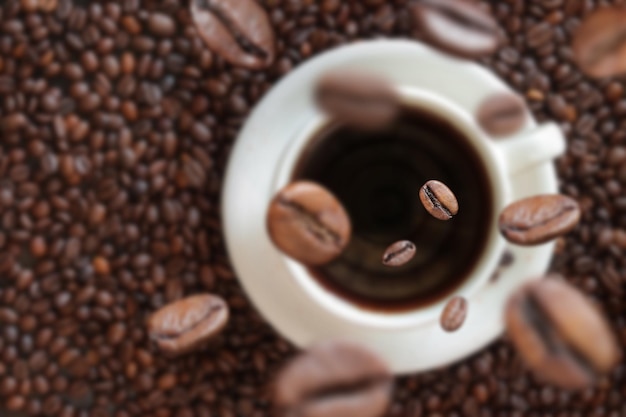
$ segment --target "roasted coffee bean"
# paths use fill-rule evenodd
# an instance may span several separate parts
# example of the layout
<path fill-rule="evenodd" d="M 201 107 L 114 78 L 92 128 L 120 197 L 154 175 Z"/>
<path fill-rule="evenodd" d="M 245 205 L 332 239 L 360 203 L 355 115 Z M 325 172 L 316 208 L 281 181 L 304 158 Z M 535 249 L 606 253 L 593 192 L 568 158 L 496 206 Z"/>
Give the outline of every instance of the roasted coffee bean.
<path fill-rule="evenodd" d="M 270 205 L 267 216 L 267 225 L 270 237 L 279 250 L 287 255 L 305 264 L 312 265 L 321 265 L 329 262 L 340 254 L 349 242 L 351 233 L 351 223 L 347 213 L 341 204 L 329 191 L 315 183 L 304 181 L 300 181 L 288 185 L 275 196 Z"/>
<path fill-rule="evenodd" d="M 275 44 L 274 33 L 267 14 L 263 8 L 254 0 L 191 0 L 191 14 L 199 34 L 210 49 L 232 64 L 254 69 L 265 68 L 273 63 L 275 55 Z"/>
<path fill-rule="evenodd" d="M 459 296 L 455 296 L 447 302 L 441 315 L 440 320 L 441 327 L 447 332 L 453 332 L 459 329 L 463 324 L 466 318 L 468 310 L 468 303 L 466 299 Z"/>
<path fill-rule="evenodd" d="M 416 247 L 412 242 L 408 241 L 398 241 L 388 247 L 383 256 L 382 261 L 384 265 L 389 266 L 395 267 L 404 265 L 408 263 L 415 256 L 416 252 Z"/>
<path fill-rule="evenodd" d="M 284 416 L 320 417 L 332 415 L 350 417 L 380 417 L 388 407 L 392 384 L 390 372 L 384 362 L 368 350 L 356 344 L 348 342 L 327 342 L 315 346 L 289 363 L 279 374 L 275 384 L 274 403 L 278 415 Z"/>
<path fill-rule="evenodd" d="M 574 57 L 581 70 L 590 76 L 599 78 L 620 75 L 626 73 L 626 61 L 624 57 L 626 50 L 626 10 L 622 8 L 602 8 L 585 17 L 573 36 L 573 49 Z"/>
<path fill-rule="evenodd" d="M 490 96 L 481 103 L 477 111 L 476 117 L 479 124 L 484 131 L 495 137 L 499 137 L 511 135 L 519 131 L 524 125 L 527 119 L 527 115 L 524 100 L 518 96 L 511 93 L 503 93 Z"/>
<path fill-rule="evenodd" d="M 569 389 L 581 389 L 590 385 L 598 376 L 609 372 L 619 361 L 621 354 L 616 340 L 604 318 L 591 302 L 577 290 L 558 277 L 551 276 L 545 279 L 523 286 L 510 299 L 507 305 L 505 317 L 508 333 L 518 352 L 538 377 L 547 382 Z"/>
<path fill-rule="evenodd" d="M 425 36 L 427 40 L 444 51 L 456 56 L 473 58 L 491 54 L 497 49 L 500 40 L 498 25 L 492 16 L 474 4 L 459 0 L 419 0 L 412 5 L 412 10 L 417 32 Z"/>
<path fill-rule="evenodd" d="M 569 197 L 562 195 L 539 195 L 514 202 L 505 208 L 499 216 L 499 229 L 503 236 L 512 243 L 523 245 L 534 245 L 544 243 L 569 232 L 577 226 L 581 216 L 581 211 L 577 202 Z"/>
<path fill-rule="evenodd" d="M 377 129 L 385 126 L 392 122 L 399 112 L 399 100 L 392 84 L 382 77 L 376 75 L 353 70 L 336 70 L 325 73 L 319 80 L 314 93 L 317 104 L 325 112 L 341 123 L 347 124 L 353 127 L 364 129 Z"/>
<path fill-rule="evenodd" d="M 209 340 L 219 334 L 226 325 L 229 317 L 229 310 L 226 302 L 216 295 L 205 294 L 188 297 L 165 306 L 153 314 L 148 321 L 148 330 L 150 337 L 160 350 L 169 356 L 176 356 L 190 352 L 202 346 Z"/>
<path fill-rule="evenodd" d="M 435 180 L 430 180 L 421 187 L 419 195 L 423 205 L 432 216 L 440 220 L 450 220 L 458 213 L 459 207 L 455 196 L 449 188 L 444 184 Z"/>

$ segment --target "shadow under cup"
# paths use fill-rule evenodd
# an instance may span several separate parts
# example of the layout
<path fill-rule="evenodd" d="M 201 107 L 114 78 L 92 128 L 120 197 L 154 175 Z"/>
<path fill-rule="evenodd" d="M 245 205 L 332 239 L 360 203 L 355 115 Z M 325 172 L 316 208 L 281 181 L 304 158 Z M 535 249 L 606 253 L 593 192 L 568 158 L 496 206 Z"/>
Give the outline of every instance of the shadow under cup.
<path fill-rule="evenodd" d="M 396 123 L 378 132 L 365 132 L 338 125 L 329 124 L 318 130 L 308 142 L 296 163 L 292 179 L 308 179 L 322 184 L 335 194 L 346 208 L 352 220 L 353 234 L 348 247 L 338 259 L 322 267 L 309 268 L 310 275 L 326 290 L 362 309 L 374 312 L 406 312 L 431 305 L 451 295 L 467 281 L 483 256 L 492 232 L 494 198 L 489 175 L 478 152 L 470 143 L 465 134 L 438 116 L 413 107 L 406 107 Z M 450 221 L 440 221 L 428 214 L 419 199 L 419 188 L 430 179 L 442 181 L 453 191 L 459 201 L 459 214 Z M 416 244 L 416 255 L 408 264 L 395 268 L 384 266 L 381 261 L 385 249 L 394 242 L 407 239 Z"/>

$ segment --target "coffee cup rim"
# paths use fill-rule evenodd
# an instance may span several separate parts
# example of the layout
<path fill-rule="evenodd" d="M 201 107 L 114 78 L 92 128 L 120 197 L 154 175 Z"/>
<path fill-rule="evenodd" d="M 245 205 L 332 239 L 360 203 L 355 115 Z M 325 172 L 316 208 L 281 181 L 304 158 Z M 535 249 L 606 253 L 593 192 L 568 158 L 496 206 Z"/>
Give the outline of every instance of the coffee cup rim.
<path fill-rule="evenodd" d="M 403 105 L 414 108 L 423 113 L 432 114 L 448 123 L 460 132 L 478 154 L 485 168 L 492 191 L 492 219 L 490 219 L 491 230 L 482 253 L 466 279 L 450 297 L 458 294 L 470 300 L 487 284 L 491 275 L 496 269 L 505 245 L 497 229 L 497 215 L 510 199 L 510 187 L 504 163 L 491 139 L 486 136 L 475 122 L 472 116 L 452 101 L 423 89 L 409 86 L 397 86 L 397 90 Z M 442 298 L 429 305 L 401 312 L 378 312 L 365 309 L 339 297 L 321 286 L 311 275 L 306 267 L 284 255 L 281 255 L 292 278 L 303 290 L 307 296 L 323 308 L 346 321 L 358 325 L 380 329 L 395 329 L 427 325 L 438 319 L 447 299 Z M 274 194 L 287 184 L 292 177 L 301 153 L 310 141 L 321 131 L 333 123 L 329 117 L 319 113 L 314 115 L 304 127 L 294 135 L 282 158 L 274 179 L 272 193 Z"/>

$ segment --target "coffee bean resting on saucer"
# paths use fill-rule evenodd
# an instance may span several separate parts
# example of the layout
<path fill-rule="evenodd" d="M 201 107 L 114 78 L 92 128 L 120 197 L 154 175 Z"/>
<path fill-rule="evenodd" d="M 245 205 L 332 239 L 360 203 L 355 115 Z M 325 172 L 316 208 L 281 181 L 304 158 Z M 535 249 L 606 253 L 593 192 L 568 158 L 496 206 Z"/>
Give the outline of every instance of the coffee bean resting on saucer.
<path fill-rule="evenodd" d="M 453 332 L 459 329 L 465 321 L 468 311 L 468 303 L 466 299 L 460 296 L 455 296 L 447 302 L 440 317 L 440 324 L 443 330 L 447 332 Z"/>
<path fill-rule="evenodd" d="M 378 75 L 356 70 L 338 69 L 323 74 L 318 81 L 314 93 L 318 107 L 338 122 L 356 128 L 364 130 L 374 130 L 383 128 L 392 122 L 400 112 L 400 102 L 392 84 L 383 77 Z"/>
<path fill-rule="evenodd" d="M 458 202 L 455 195 L 453 193 L 446 185 L 439 181 L 434 180 L 430 180 L 421 187 L 419 195 L 423 205 L 432 216 L 440 220 L 450 220 L 457 214 L 459 209 Z"/>
<path fill-rule="evenodd" d="M 225 301 L 218 296 L 210 294 L 203 294 L 193 296 L 168 304 L 153 314 L 148 321 L 148 330 L 150 338 L 162 352 L 169 356 L 178 356 L 192 351 L 203 346 L 209 340 L 219 334 L 226 325 L 229 317 L 229 310 Z"/>
<path fill-rule="evenodd" d="M 392 386 L 392 377 L 390 371 L 384 362 L 373 353 L 363 347 L 350 342 L 331 341 L 316 345 L 290 362 L 279 374 L 274 386 L 274 404 L 278 417 L 326 417 L 330 416 L 353 417 L 379 417 L 385 412 L 390 401 Z"/>
<path fill-rule="evenodd" d="M 499 216 L 499 230 L 508 241 L 520 245 L 534 245 L 544 243 L 569 232 L 577 226 L 581 216 L 581 211 L 577 202 L 571 198 L 563 195 L 539 195 L 514 202 L 505 208 Z"/>
<path fill-rule="evenodd" d="M 267 224 L 269 235 L 273 242 L 283 253 L 307 265 L 321 265 L 329 262 L 340 255 L 350 240 L 351 232 L 351 221 L 346 211 L 340 202 L 325 188 L 315 183 L 307 181 L 297 181 L 286 186 L 275 196 L 270 205 L 267 216 Z"/>
<path fill-rule="evenodd" d="M 619 361 L 621 354 L 616 340 L 608 324 L 592 303 L 576 289 L 557 276 L 550 276 L 545 279 L 523 286 L 509 300 L 506 308 L 505 317 L 508 335 L 522 357 L 534 373 L 544 381 L 569 389 L 581 389 L 589 386 L 600 375 L 608 373 Z"/>
<path fill-rule="evenodd" d="M 475 58 L 491 54 L 496 50 L 500 41 L 500 29 L 493 17 L 476 5 L 466 1 L 456 0 L 417 0 L 412 7 L 415 29 L 418 34 L 424 36 L 428 42 L 448 53 L 459 57 L 470 58 Z"/>

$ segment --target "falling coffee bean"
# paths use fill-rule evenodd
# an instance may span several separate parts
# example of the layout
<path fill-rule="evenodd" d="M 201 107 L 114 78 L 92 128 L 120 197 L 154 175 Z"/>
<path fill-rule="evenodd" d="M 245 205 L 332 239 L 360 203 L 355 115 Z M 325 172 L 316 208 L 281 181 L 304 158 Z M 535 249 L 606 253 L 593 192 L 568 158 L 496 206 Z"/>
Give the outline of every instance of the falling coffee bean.
<path fill-rule="evenodd" d="M 150 337 L 161 351 L 170 356 L 176 356 L 190 352 L 202 346 L 210 339 L 220 333 L 227 323 L 229 316 L 229 311 L 226 302 L 218 296 L 209 294 L 202 294 L 188 297 L 165 306 L 153 314 L 148 321 L 148 329 Z"/>
<path fill-rule="evenodd" d="M 503 210 L 499 218 L 499 229 L 503 236 L 510 242 L 521 245 L 534 245 L 544 243 L 568 232 L 575 228 L 580 219 L 581 213 L 580 207 L 576 201 L 564 195 L 539 195 L 514 202 Z"/>
<path fill-rule="evenodd" d="M 590 385 L 598 375 L 607 373 L 619 362 L 620 353 L 616 340 L 607 323 L 591 302 L 576 289 L 557 277 L 551 276 L 546 279 L 525 285 L 510 298 L 506 307 L 505 318 L 508 333 L 518 352 L 532 370 L 545 381 L 569 389 L 581 389 Z"/>
<path fill-rule="evenodd" d="M 277 410 L 277 415 L 283 417 L 325 417 L 330 416 L 353 417 L 377 417 L 382 415 L 388 407 L 392 386 L 392 377 L 385 363 L 374 354 L 359 345 L 346 342 L 326 342 L 312 348 L 292 361 L 279 373 L 274 389 L 274 404 Z"/>
<path fill-rule="evenodd" d="M 382 263 L 387 266 L 396 267 L 404 265 L 410 261 L 414 257 L 416 253 L 416 247 L 412 242 L 408 241 L 398 241 L 387 248 L 383 256 Z"/>
<path fill-rule="evenodd" d="M 450 189 L 444 184 L 435 180 L 431 180 L 422 186 L 419 196 L 423 205 L 432 216 L 440 220 L 449 220 L 457 214 L 459 209 L 457 199 Z"/>
<path fill-rule="evenodd" d="M 415 3 L 412 10 L 416 28 L 419 34 L 423 34 L 427 41 L 446 52 L 459 57 L 474 58 L 484 56 L 493 53 L 498 46 L 500 39 L 498 23 L 488 13 L 472 3 L 458 0 L 420 0 Z"/>
<path fill-rule="evenodd" d="M 468 310 L 468 304 L 466 299 L 460 296 L 456 296 L 449 300 L 444 309 L 440 318 L 441 327 L 448 332 L 453 332 L 459 329 L 463 324 L 466 318 Z"/>
<path fill-rule="evenodd" d="M 270 237 L 276 246 L 287 255 L 307 265 L 321 265 L 329 262 L 341 254 L 350 239 L 351 233 L 351 222 L 346 211 L 339 201 L 326 189 L 316 183 L 305 181 L 299 181 L 286 186 L 274 198 L 270 205 L 267 217 L 267 225 Z"/>
<path fill-rule="evenodd" d="M 620 8 L 602 8 L 588 15 L 580 25 L 574 34 L 572 48 L 575 60 L 583 72 L 592 77 L 600 78 L 619 75 L 626 73 L 626 61 L 625 57 L 626 51 L 626 9 Z"/>
<path fill-rule="evenodd" d="M 190 8 L 192 17 L 200 36 L 210 49 L 232 64 L 253 69 L 265 68 L 272 64 L 275 56 L 275 37 L 266 11 L 254 0 L 191 0 Z"/>
<path fill-rule="evenodd" d="M 332 116 L 338 121 L 356 128 L 367 129 L 377 129 L 382 128 L 391 123 L 398 114 L 400 106 L 398 97 L 393 87 L 386 79 L 376 75 L 352 70 L 336 70 L 324 74 L 317 83 L 315 95 L 318 106 L 325 112 Z"/>
<path fill-rule="evenodd" d="M 485 132 L 496 137 L 508 136 L 519 131 L 525 124 L 527 117 L 524 100 L 518 96 L 510 93 L 502 93 L 489 96 L 479 107 L 477 113 L 477 121 Z"/>

